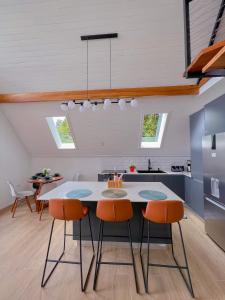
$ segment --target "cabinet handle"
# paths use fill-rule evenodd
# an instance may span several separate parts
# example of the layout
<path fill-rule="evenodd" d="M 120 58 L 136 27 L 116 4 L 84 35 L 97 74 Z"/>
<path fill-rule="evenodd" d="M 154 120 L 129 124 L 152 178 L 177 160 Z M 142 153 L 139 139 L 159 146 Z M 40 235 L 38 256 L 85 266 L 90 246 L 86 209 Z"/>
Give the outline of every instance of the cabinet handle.
<path fill-rule="evenodd" d="M 225 210 L 225 207 L 212 200 L 207 197 L 205 197 L 205 200 L 220 208 L 223 210 Z"/>

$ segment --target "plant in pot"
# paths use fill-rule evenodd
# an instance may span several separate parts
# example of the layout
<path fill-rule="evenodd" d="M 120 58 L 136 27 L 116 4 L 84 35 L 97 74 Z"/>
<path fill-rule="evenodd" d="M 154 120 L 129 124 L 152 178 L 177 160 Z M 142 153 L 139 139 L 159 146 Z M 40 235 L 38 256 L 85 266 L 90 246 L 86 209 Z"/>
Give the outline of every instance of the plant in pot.
<path fill-rule="evenodd" d="M 133 173 L 136 171 L 136 166 L 132 164 L 129 166 L 129 169 L 132 174 Z"/>

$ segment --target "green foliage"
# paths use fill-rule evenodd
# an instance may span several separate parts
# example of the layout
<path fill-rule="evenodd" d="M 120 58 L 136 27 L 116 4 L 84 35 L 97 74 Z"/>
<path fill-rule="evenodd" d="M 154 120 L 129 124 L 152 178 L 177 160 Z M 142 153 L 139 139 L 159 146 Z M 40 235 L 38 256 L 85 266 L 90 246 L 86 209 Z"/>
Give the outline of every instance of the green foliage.
<path fill-rule="evenodd" d="M 154 114 L 149 114 L 144 116 L 143 136 L 144 137 L 155 137 L 157 133 L 157 127 L 159 119 L 159 114 L 156 114 L 152 113 Z"/>
<path fill-rule="evenodd" d="M 62 143 L 73 143 L 73 141 L 70 131 L 69 125 L 66 119 L 66 118 L 63 120 L 58 119 L 56 123 L 56 127 L 60 137 Z"/>

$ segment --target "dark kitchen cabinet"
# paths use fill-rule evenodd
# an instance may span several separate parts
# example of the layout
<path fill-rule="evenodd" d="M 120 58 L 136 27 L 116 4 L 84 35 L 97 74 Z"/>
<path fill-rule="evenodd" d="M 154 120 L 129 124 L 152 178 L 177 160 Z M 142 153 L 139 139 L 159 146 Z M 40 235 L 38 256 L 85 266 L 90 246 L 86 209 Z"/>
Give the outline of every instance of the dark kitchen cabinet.
<path fill-rule="evenodd" d="M 155 182 L 156 180 L 156 175 L 152 175 L 150 174 L 146 175 L 136 174 L 124 174 L 123 176 L 123 180 L 126 182 Z"/>
<path fill-rule="evenodd" d="M 192 177 L 196 179 L 201 180 L 203 179 L 203 164 L 202 143 L 202 139 L 204 135 L 204 110 L 201 110 L 190 116 L 190 132 L 191 152 L 191 158 L 192 166 L 191 164 L 192 170 Z"/>
<path fill-rule="evenodd" d="M 225 113 L 225 94 L 217 99 L 211 102 L 205 106 L 205 135 L 208 135 L 217 133 L 224 132 L 225 124 L 224 111 Z"/>
<path fill-rule="evenodd" d="M 191 198 L 191 178 L 187 176 L 185 176 L 185 201 L 188 206 L 190 206 Z"/>
<path fill-rule="evenodd" d="M 203 218 L 204 218 L 204 196 L 203 185 L 203 181 L 201 181 L 197 179 L 191 178 L 191 193 L 189 205 L 195 212 Z"/>
<path fill-rule="evenodd" d="M 156 177 L 156 181 L 159 181 L 163 183 L 164 184 L 176 194 L 183 199 L 185 199 L 185 190 L 184 179 L 184 175 L 177 175 L 171 174 L 167 174 L 165 175 L 159 175 Z"/>
<path fill-rule="evenodd" d="M 205 112 L 203 109 L 190 116 L 190 135 L 191 149 L 191 153 L 192 171 L 191 169 L 192 176 L 190 180 L 186 179 L 185 186 L 185 194 L 186 202 L 196 213 L 202 217 L 204 216 L 204 203 L 203 180 L 203 158 L 202 145 L 202 141 L 205 131 Z"/>

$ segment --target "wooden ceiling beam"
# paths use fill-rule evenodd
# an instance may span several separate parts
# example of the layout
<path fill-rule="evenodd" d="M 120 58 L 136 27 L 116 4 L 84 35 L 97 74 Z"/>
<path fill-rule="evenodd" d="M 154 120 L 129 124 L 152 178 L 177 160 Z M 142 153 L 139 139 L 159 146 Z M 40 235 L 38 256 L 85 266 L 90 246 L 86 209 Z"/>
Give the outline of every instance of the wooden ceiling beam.
<path fill-rule="evenodd" d="M 92 90 L 88 92 L 89 99 L 103 99 L 107 98 L 111 99 L 116 98 L 127 98 L 153 96 L 166 96 L 189 95 L 197 95 L 199 91 L 198 85 L 181 85 L 179 86 L 171 86 L 153 87 L 131 88 L 110 89 Z M 29 93 L 5 94 L 0 94 L 0 103 L 15 103 L 38 102 L 61 101 L 78 100 L 83 100 L 87 99 L 87 91 L 83 90 L 78 91 L 68 91 L 46 92 Z"/>

